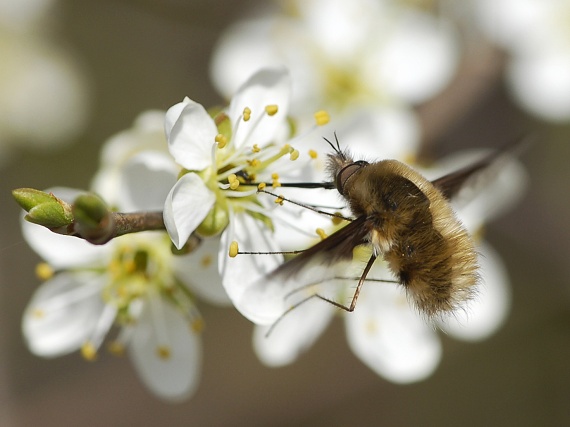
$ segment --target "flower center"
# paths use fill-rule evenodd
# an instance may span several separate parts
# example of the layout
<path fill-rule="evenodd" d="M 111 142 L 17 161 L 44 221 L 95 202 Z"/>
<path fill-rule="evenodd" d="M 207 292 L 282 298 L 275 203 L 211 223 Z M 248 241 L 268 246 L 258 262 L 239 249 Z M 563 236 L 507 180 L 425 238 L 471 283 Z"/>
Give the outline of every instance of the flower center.
<path fill-rule="evenodd" d="M 281 145 L 259 134 L 261 130 L 268 127 L 266 121 L 276 120 L 275 116 L 279 113 L 279 105 L 272 104 L 266 106 L 261 112 L 252 110 L 246 106 L 236 123 L 229 123 L 229 117 L 223 113 L 219 114 L 214 119 L 220 133 L 215 137 L 212 153 L 212 167 L 199 173 L 208 187 L 216 196 L 216 203 L 196 231 L 202 236 L 210 236 L 218 234 L 225 229 L 229 222 L 229 212 L 239 212 L 248 211 L 270 225 L 271 221 L 264 213 L 260 203 L 257 199 L 257 180 L 270 180 L 273 186 L 279 186 L 278 179 L 272 179 L 271 169 L 278 160 L 288 156 L 292 162 L 299 157 L 299 152 L 288 144 Z"/>
<path fill-rule="evenodd" d="M 133 320 L 129 309 L 133 301 L 147 297 L 150 292 L 157 292 L 163 294 L 171 294 L 176 284 L 173 278 L 170 253 L 170 245 L 167 236 L 157 235 L 152 238 L 148 236 L 130 236 L 117 242 L 118 244 L 108 265 L 108 275 L 109 279 L 102 293 L 103 300 L 117 308 L 118 316 L 116 320 L 120 323 L 127 323 Z"/>

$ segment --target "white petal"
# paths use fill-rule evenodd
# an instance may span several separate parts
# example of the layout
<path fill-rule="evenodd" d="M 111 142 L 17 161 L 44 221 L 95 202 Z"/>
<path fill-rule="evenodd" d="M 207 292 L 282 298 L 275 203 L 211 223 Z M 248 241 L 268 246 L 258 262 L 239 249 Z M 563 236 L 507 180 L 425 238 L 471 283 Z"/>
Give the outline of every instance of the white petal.
<path fill-rule="evenodd" d="M 169 192 L 176 182 L 178 169 L 173 160 L 168 154 L 156 151 L 144 151 L 132 157 L 123 167 L 119 178 L 120 188 L 118 200 L 119 200 L 119 207 L 122 212 L 142 211 L 156 211 L 161 210 L 164 206 L 165 200 Z"/>
<path fill-rule="evenodd" d="M 358 109 L 341 121 L 337 134 L 342 148 L 348 147 L 355 155 L 366 156 L 369 160 L 388 159 L 396 159 L 402 161 L 412 156 L 418 151 L 421 133 L 419 120 L 413 111 L 404 107 L 378 107 Z"/>
<path fill-rule="evenodd" d="M 483 340 L 497 331 L 503 324 L 509 312 L 511 297 L 510 283 L 507 271 L 498 253 L 490 246 L 484 242 L 477 248 L 480 255 L 479 259 L 480 267 L 481 283 L 476 299 L 470 302 L 464 311 L 460 311 L 441 323 L 441 328 L 456 338 L 472 341 Z"/>
<path fill-rule="evenodd" d="M 379 21 L 382 17 L 380 8 L 382 3 L 375 0 L 353 0 L 349 2 L 344 0 L 313 0 L 311 1 L 298 2 L 299 12 L 302 20 L 302 24 L 307 30 L 312 41 L 317 44 L 320 53 L 324 53 L 330 61 L 338 63 L 342 66 L 346 66 L 347 61 L 353 61 L 356 53 L 363 44 L 371 43 L 371 33 L 380 26 Z"/>
<path fill-rule="evenodd" d="M 2 81 L 1 85 L 2 97 L 2 136 L 10 138 L 22 146 L 47 149 L 59 146 L 78 137 L 78 132 L 83 129 L 88 117 L 88 103 L 87 82 L 75 63 L 73 56 L 63 50 L 48 37 L 16 35 L 4 30 L 2 34 Z M 33 117 L 33 126 L 29 125 Z"/>
<path fill-rule="evenodd" d="M 455 71 L 458 61 L 458 49 L 455 35 L 450 26 L 423 13 L 407 13 L 395 23 L 395 28 L 386 38 L 385 43 L 379 43 L 380 49 L 368 57 L 368 65 L 364 79 L 377 87 L 378 92 L 386 91 L 409 102 L 416 103 L 423 102 L 437 93 L 449 82 Z"/>
<path fill-rule="evenodd" d="M 222 284 L 222 280 L 219 273 L 218 262 L 218 253 L 220 249 L 220 238 L 208 238 L 202 240 L 201 244 L 196 250 L 189 254 L 174 257 L 173 262 L 173 266 L 176 276 L 190 288 L 200 297 L 211 303 L 219 305 L 225 305 L 232 304 Z"/>
<path fill-rule="evenodd" d="M 296 250 L 303 249 L 317 243 L 320 239 L 316 232 L 317 228 L 323 228 L 326 232 L 330 230 L 332 225 L 330 217 L 305 208 L 292 205 L 276 206 L 274 199 L 269 196 L 264 202 L 271 212 L 275 230 L 274 239 L 282 250 Z M 317 189 L 308 190 L 289 188 L 281 188 L 278 193 L 284 195 L 287 199 L 302 203 L 324 206 L 339 207 L 343 205 L 336 191 Z"/>
<path fill-rule="evenodd" d="M 261 68 L 273 66 L 280 63 L 277 53 L 270 40 L 275 30 L 276 20 L 268 18 L 240 21 L 226 29 L 219 39 L 213 54 L 210 70 L 210 74 L 214 85 L 228 100 L 248 78 Z"/>
<path fill-rule="evenodd" d="M 211 165 L 212 159 L 211 150 L 218 132 L 213 120 L 208 114 L 203 106 L 187 98 L 183 102 L 176 104 L 166 112 L 165 127 L 169 149 L 178 164 L 189 170 L 200 171 Z"/>
<path fill-rule="evenodd" d="M 61 273 L 51 280 L 45 283 L 36 291 L 24 312 L 22 326 L 23 334 L 31 351 L 35 354 L 46 357 L 55 357 L 75 351 L 93 335 L 105 306 L 100 294 L 104 284 L 104 277 L 93 274 L 84 274 Z"/>
<path fill-rule="evenodd" d="M 241 251 L 275 252 L 279 249 L 270 231 L 264 224 L 244 212 L 231 216 L 230 225 L 222 234 L 219 256 L 218 260 L 224 287 L 235 307 L 246 317 L 254 323 L 263 324 L 269 324 L 284 312 L 284 303 L 281 289 L 276 289 L 268 283 L 265 285 L 265 275 L 279 266 L 283 259 L 282 255 L 239 255 L 234 258 L 229 257 L 229 249 L 231 241 L 237 241 Z"/>
<path fill-rule="evenodd" d="M 317 299 L 311 299 L 284 316 L 271 332 L 270 336 L 266 336 L 270 326 L 255 326 L 253 337 L 254 348 L 261 361 L 265 364 L 273 367 L 282 366 L 293 362 L 316 341 L 331 320 L 335 310 L 332 305 Z"/>
<path fill-rule="evenodd" d="M 518 50 L 524 50 L 530 45 L 537 45 L 537 39 L 543 38 L 543 32 L 548 29 L 543 26 L 554 27 L 551 14 L 557 1 L 515 0 L 479 0 L 474 3 L 477 14 L 475 15 L 486 34 L 502 45 Z"/>
<path fill-rule="evenodd" d="M 537 54 L 520 55 L 513 58 L 507 70 L 509 85 L 514 95 L 525 109 L 547 120 L 566 121 L 570 118 L 570 54 L 566 45 L 565 51 L 545 52 L 546 48 Z"/>
<path fill-rule="evenodd" d="M 5 1 L 0 2 L 0 22 L 3 28 L 10 31 L 17 31 L 28 32 L 38 25 L 38 21 L 45 17 L 55 2 L 52 0 L 24 0 L 19 2 Z M 28 38 L 27 35 L 22 38 Z"/>
<path fill-rule="evenodd" d="M 198 384 L 202 358 L 201 339 L 198 333 L 193 331 L 187 320 L 170 304 L 164 301 L 160 297 L 156 299 L 156 314 L 151 308 L 150 303 L 146 303 L 134 329 L 129 346 L 129 353 L 142 381 L 154 394 L 166 400 L 179 401 L 187 398 L 193 394 Z M 165 348 L 169 353 L 168 357 L 159 356 L 159 348 Z M 157 323 L 162 324 L 164 328 L 160 327 Z"/>
<path fill-rule="evenodd" d="M 164 220 L 166 228 L 175 246 L 180 249 L 186 242 L 191 234 L 200 224 L 204 219 L 212 207 L 215 201 L 215 195 L 206 186 L 199 176 L 193 173 L 188 173 L 179 179 L 168 195 L 164 207 Z"/>
<path fill-rule="evenodd" d="M 257 144 L 261 146 L 270 142 L 283 131 L 283 127 L 286 127 L 286 120 L 289 108 L 291 93 L 291 83 L 289 74 L 285 68 L 278 68 L 274 69 L 266 68 L 255 73 L 240 87 L 232 99 L 228 110 L 228 114 L 234 127 L 243 113 L 244 107 L 251 108 L 251 118 L 246 123 L 242 120 L 239 124 L 239 129 L 236 135 L 233 135 L 233 141 L 236 147 L 241 147 L 245 142 L 249 145 Z M 268 116 L 265 111 L 265 106 L 274 104 L 278 106 L 278 112 L 273 116 Z"/>
<path fill-rule="evenodd" d="M 408 303 L 402 289 L 393 284 L 373 283 L 365 283 L 365 285 L 354 312 L 346 316 L 346 331 L 349 344 L 355 354 L 368 366 L 378 374 L 393 382 L 400 383 L 409 383 L 422 380 L 430 376 L 439 363 L 442 351 L 439 339 L 434 331 Z"/>
<path fill-rule="evenodd" d="M 92 180 L 91 189 L 103 197 L 108 204 L 115 206 L 119 200 L 117 180 L 120 170 L 124 163 L 139 152 L 145 150 L 168 152 L 168 148 L 164 132 L 165 111 L 150 110 L 140 114 L 132 127 L 115 135 L 105 142 L 100 157 L 100 168 Z"/>
<path fill-rule="evenodd" d="M 464 185 L 453 199 L 452 204 L 460 219 L 468 230 L 474 232 L 479 231 L 484 223 L 496 218 L 512 208 L 522 197 L 528 184 L 528 176 L 521 162 L 512 157 L 504 156 L 466 181 Z M 490 150 L 465 150 L 443 158 L 438 164 L 438 168 L 425 171 L 425 176 L 429 179 L 434 179 L 472 164 L 490 154 Z"/>

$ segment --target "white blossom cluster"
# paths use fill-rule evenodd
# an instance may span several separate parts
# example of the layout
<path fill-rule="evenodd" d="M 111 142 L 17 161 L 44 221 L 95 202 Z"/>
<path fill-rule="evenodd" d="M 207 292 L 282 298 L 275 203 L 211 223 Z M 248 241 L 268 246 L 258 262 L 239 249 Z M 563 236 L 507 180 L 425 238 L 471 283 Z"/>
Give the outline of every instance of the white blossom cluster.
<path fill-rule="evenodd" d="M 87 360 L 97 358 L 104 343 L 114 353 L 128 352 L 145 385 L 159 397 L 175 401 L 189 397 L 198 386 L 201 358 L 200 334 L 203 322 L 197 307 L 199 298 L 215 304 L 231 304 L 256 325 L 252 339 L 259 358 L 270 367 L 291 363 L 316 340 L 337 313 L 343 315 L 348 343 L 357 357 L 378 374 L 392 382 L 407 383 L 422 380 L 433 372 L 441 359 L 442 347 L 436 331 L 408 302 L 402 287 L 392 283 L 365 283 L 355 311 L 349 315 L 318 299 L 311 299 L 289 312 L 291 286 L 271 280 L 271 272 L 285 261 L 284 251 L 304 249 L 337 227 L 330 217 L 289 201 L 337 210 L 350 216 L 336 190 L 286 187 L 286 183 L 326 182 L 326 155 L 330 148 L 323 139 L 338 135 L 341 146 L 367 159 L 393 158 L 413 164 L 420 146 L 421 129 L 412 107 L 440 93 L 452 79 L 461 52 L 453 23 L 441 16 L 401 1 L 334 0 L 286 1 L 288 13 L 271 11 L 234 25 L 221 38 L 212 60 L 212 78 L 221 93 L 232 99 L 226 107 L 210 110 L 188 97 L 164 112 L 152 111 L 141 114 L 132 128 L 111 138 L 102 150 L 101 165 L 91 188 L 119 212 L 162 211 L 167 232 L 153 231 L 119 237 L 103 246 L 93 246 L 76 238 L 53 234 L 40 227 L 23 221 L 24 236 L 46 262 L 38 270 L 46 280 L 31 299 L 23 320 L 23 331 L 31 351 L 48 358 L 79 350 Z M 482 237 L 483 224 L 511 206 L 523 189 L 524 174 L 517 162 L 510 161 L 488 182 L 456 203 L 456 213 L 476 239 L 480 260 L 482 284 L 477 300 L 437 326 L 453 337 L 469 340 L 483 339 L 497 330 L 507 315 L 510 302 L 509 278 L 498 254 Z M 436 178 L 477 158 L 471 152 L 421 170 L 428 178 Z M 313 272 L 306 283 L 334 287 L 336 299 L 349 299 L 356 280 L 319 283 L 319 272 Z M 380 259 L 368 275 L 375 278 L 395 279 Z M 51 189 L 60 198 L 72 200 L 77 190 Z"/>

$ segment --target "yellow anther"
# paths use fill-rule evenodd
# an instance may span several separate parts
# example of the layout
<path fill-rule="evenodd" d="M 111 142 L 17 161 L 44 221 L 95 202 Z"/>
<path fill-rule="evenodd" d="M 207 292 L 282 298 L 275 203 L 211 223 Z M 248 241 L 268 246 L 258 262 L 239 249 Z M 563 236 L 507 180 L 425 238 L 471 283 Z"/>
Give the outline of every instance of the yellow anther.
<path fill-rule="evenodd" d="M 36 276 L 41 280 L 46 281 L 52 278 L 54 274 L 54 269 L 47 263 L 43 262 L 36 264 L 35 272 Z"/>
<path fill-rule="evenodd" d="M 281 205 L 285 204 L 284 203 L 284 197 L 283 195 L 279 195 L 275 200 L 275 203 Z"/>
<path fill-rule="evenodd" d="M 316 159 L 318 157 L 318 153 L 314 150 L 309 150 L 308 155 L 309 153 L 309 155 L 312 159 Z"/>
<path fill-rule="evenodd" d="M 40 319 L 44 317 L 45 315 L 45 311 L 41 309 L 38 308 L 34 308 L 31 313 L 32 317 L 36 319 Z"/>
<path fill-rule="evenodd" d="M 200 317 L 194 319 L 193 320 L 190 325 L 191 330 L 196 333 L 201 333 L 204 329 L 204 322 L 202 318 Z"/>
<path fill-rule="evenodd" d="M 255 153 L 257 153 L 261 151 L 261 148 L 257 145 L 259 144 L 254 144 L 252 148 L 252 151 Z"/>
<path fill-rule="evenodd" d="M 378 325 L 376 321 L 372 318 L 366 321 L 364 325 L 365 325 L 365 329 L 368 334 L 370 335 L 374 335 L 377 333 L 378 329 Z"/>
<path fill-rule="evenodd" d="M 279 178 L 279 174 L 277 173 L 272 173 L 271 178 L 274 180 L 278 180 Z"/>
<path fill-rule="evenodd" d="M 245 107 L 243 111 L 243 120 L 247 122 L 248 121 L 250 120 L 251 116 L 251 109 L 249 107 Z"/>
<path fill-rule="evenodd" d="M 254 159 L 250 160 L 247 160 L 248 165 L 253 167 L 257 167 L 260 166 L 261 163 L 259 159 Z"/>
<path fill-rule="evenodd" d="M 129 260 L 124 262 L 124 269 L 127 273 L 131 273 L 135 272 L 137 267 L 135 261 L 133 260 Z"/>
<path fill-rule="evenodd" d="M 318 126 L 322 126 L 328 124 L 330 120 L 330 116 L 329 116 L 328 112 L 327 112 L 323 110 L 319 110 L 321 111 L 317 111 L 314 115 L 314 117 Z"/>
<path fill-rule="evenodd" d="M 299 155 L 299 151 L 295 149 L 290 153 L 290 160 L 292 160 L 293 161 L 298 159 Z"/>
<path fill-rule="evenodd" d="M 169 359 L 171 356 L 171 349 L 167 346 L 163 345 L 156 347 L 156 350 L 158 357 L 164 360 Z"/>
<path fill-rule="evenodd" d="M 218 144 L 218 148 L 220 148 L 220 149 L 225 147 L 227 143 L 227 137 L 222 134 L 217 134 L 215 138 L 215 142 Z"/>
<path fill-rule="evenodd" d="M 327 236 L 326 232 L 322 228 L 318 228 L 316 229 L 316 233 L 321 239 L 322 240 L 323 240 L 328 237 Z"/>
<path fill-rule="evenodd" d="M 92 361 L 96 360 L 97 356 L 97 351 L 95 347 L 92 342 L 88 341 L 81 346 L 81 353 L 84 359 L 88 361 Z"/>
<path fill-rule="evenodd" d="M 266 186 L 266 184 L 262 182 L 261 184 L 260 182 L 257 188 L 258 188 L 258 191 L 262 191 L 265 190 Z"/>
<path fill-rule="evenodd" d="M 240 183 L 236 175 L 234 174 L 230 174 L 228 177 L 228 181 L 230 185 L 230 189 L 234 190 L 238 188 L 240 184 Z"/>
<path fill-rule="evenodd" d="M 111 341 L 107 346 L 107 350 L 112 354 L 116 356 L 123 356 L 125 352 L 125 347 L 122 342 L 116 341 Z"/>
<path fill-rule="evenodd" d="M 334 226 L 341 224 L 343 220 L 344 219 L 339 216 L 342 215 L 338 212 L 334 214 L 336 215 L 332 217 L 332 222 Z"/>
<path fill-rule="evenodd" d="M 270 104 L 272 105 L 267 105 L 265 108 L 266 113 L 270 116 L 274 116 L 278 111 L 278 106 L 275 104 Z"/>
<path fill-rule="evenodd" d="M 239 252 L 239 248 L 238 243 L 237 241 L 232 241 L 234 242 L 231 242 L 229 250 L 229 256 L 232 257 L 232 258 L 237 256 Z"/>
<path fill-rule="evenodd" d="M 212 255 L 208 254 L 205 254 L 200 261 L 200 265 L 204 268 L 208 268 L 212 263 L 213 262 L 213 258 Z"/>

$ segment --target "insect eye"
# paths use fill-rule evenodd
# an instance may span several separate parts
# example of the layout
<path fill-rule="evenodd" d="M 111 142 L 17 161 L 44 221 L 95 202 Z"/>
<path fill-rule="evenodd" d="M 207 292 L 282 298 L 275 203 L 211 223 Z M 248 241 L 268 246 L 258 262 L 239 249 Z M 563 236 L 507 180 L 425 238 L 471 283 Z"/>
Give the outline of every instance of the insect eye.
<path fill-rule="evenodd" d="M 338 173 L 336 179 L 336 185 L 337 189 L 341 195 L 344 195 L 344 187 L 348 179 L 361 168 L 368 164 L 368 162 L 360 160 L 350 164 L 341 169 Z"/>

